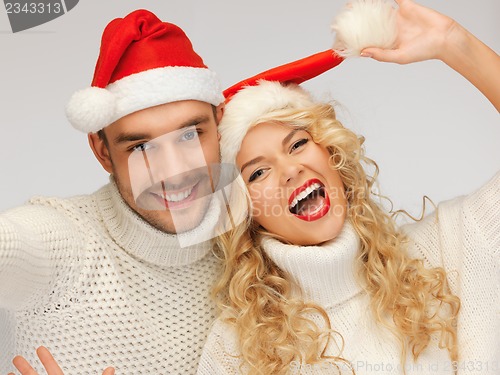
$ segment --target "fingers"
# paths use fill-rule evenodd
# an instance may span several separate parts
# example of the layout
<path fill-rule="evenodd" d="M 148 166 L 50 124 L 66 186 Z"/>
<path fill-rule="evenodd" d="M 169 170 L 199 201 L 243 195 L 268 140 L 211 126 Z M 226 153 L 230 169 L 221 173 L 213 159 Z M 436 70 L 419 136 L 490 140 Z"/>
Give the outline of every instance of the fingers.
<path fill-rule="evenodd" d="M 48 375 L 64 375 L 61 369 L 51 354 L 48 349 L 42 346 L 38 348 L 36 352 Z M 20 356 L 16 356 L 13 360 L 14 365 L 22 375 L 38 375 L 38 374 L 24 357 Z M 111 375 L 110 373 L 105 375 Z"/>
<path fill-rule="evenodd" d="M 22 375 L 38 375 L 38 373 L 33 369 L 29 363 L 24 357 L 20 356 L 16 356 L 12 361 L 14 365 L 17 369 Z"/>
<path fill-rule="evenodd" d="M 48 349 L 42 346 L 41 346 L 36 351 L 39 358 L 42 363 L 48 374 L 49 375 L 64 375 L 63 372 L 53 357 Z"/>
<path fill-rule="evenodd" d="M 115 373 L 115 369 L 113 367 L 110 367 L 106 368 L 102 374 L 103 375 L 114 375 Z"/>

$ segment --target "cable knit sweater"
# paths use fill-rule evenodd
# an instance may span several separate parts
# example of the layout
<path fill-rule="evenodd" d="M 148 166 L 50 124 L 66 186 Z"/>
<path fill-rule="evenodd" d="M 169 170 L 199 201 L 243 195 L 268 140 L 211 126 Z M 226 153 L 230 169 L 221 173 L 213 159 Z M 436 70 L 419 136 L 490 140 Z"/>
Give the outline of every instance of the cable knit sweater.
<path fill-rule="evenodd" d="M 114 184 L 110 183 L 92 195 L 63 199 L 38 198 L 23 206 L 0 215 L 0 374 L 13 370 L 11 361 L 16 353 L 25 356 L 41 374 L 45 373 L 36 359 L 35 348 L 43 344 L 49 348 L 67 375 L 82 374 L 100 374 L 105 367 L 113 365 L 119 374 L 195 374 L 209 326 L 215 318 L 215 308 L 209 297 L 209 290 L 218 272 L 218 264 L 212 254 L 209 242 L 182 248 L 178 244 L 178 236 L 166 234 L 153 228 L 136 215 L 123 201 Z M 185 235 L 196 234 L 218 218 L 219 212 L 213 204 L 200 226 Z"/>
<path fill-rule="evenodd" d="M 461 310 L 458 321 L 459 363 L 451 365 L 447 350 L 439 349 L 437 336 L 433 337 L 430 345 L 420 356 L 416 363 L 407 355 L 406 374 L 453 374 L 453 368 L 457 369 L 459 374 L 500 374 L 500 304 L 499 293 L 500 209 L 500 173 L 491 181 L 476 192 L 468 196 L 441 203 L 435 212 L 422 221 L 404 227 L 411 240 L 409 251 L 411 256 L 423 258 L 426 266 L 441 266 L 446 269 L 452 291 L 461 298 Z M 369 299 L 358 281 L 356 257 L 359 253 L 359 238 L 351 224 L 347 221 L 340 235 L 335 239 L 321 246 L 303 247 L 283 244 L 272 238 L 263 239 L 263 248 L 272 260 L 289 275 L 302 292 L 303 298 L 319 303 L 327 311 L 333 328 L 341 334 L 346 342 L 342 357 L 350 361 L 357 374 L 402 374 L 399 344 L 389 332 L 376 323 L 370 312 Z M 219 318 L 212 328 L 201 358 L 198 374 L 237 374 L 248 372 L 248 367 L 238 368 L 241 364 L 236 336 L 234 328 Z M 337 373 L 335 368 L 325 365 L 307 366 L 294 361 L 290 366 L 290 374 L 320 374 Z M 339 354 L 339 349 L 333 341 L 325 354 Z"/>

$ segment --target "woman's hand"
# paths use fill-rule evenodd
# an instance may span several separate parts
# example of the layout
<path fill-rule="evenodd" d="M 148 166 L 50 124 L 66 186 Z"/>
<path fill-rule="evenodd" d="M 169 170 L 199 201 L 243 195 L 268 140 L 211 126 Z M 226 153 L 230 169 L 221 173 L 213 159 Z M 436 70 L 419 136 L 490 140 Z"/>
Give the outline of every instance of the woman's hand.
<path fill-rule="evenodd" d="M 379 61 L 393 62 L 403 64 L 433 59 L 444 59 L 446 50 L 447 43 L 454 38 L 460 37 L 459 34 L 464 32 L 459 24 L 451 18 L 431 9 L 425 7 L 416 3 L 411 0 L 396 0 L 398 5 L 397 16 L 397 21 L 398 33 L 394 49 L 388 50 L 376 48 L 367 48 L 363 50 L 362 55 L 372 57 Z"/>
<path fill-rule="evenodd" d="M 48 375 L 64 375 L 63 372 L 51 354 L 48 349 L 42 346 L 37 349 L 37 355 L 44 367 Z M 13 361 L 14 365 L 21 374 L 22 375 L 38 375 L 38 374 L 24 357 L 20 356 L 16 356 Z M 102 375 L 114 375 L 115 371 L 112 367 L 105 369 Z M 7 375 L 14 375 L 12 372 Z"/>
<path fill-rule="evenodd" d="M 398 35 L 393 49 L 365 48 L 360 55 L 380 61 L 404 64 L 433 59 L 441 60 L 468 80 L 500 111 L 500 56 L 494 51 L 483 43 L 467 30 L 451 18 L 433 10 L 420 5 L 410 0 L 395 0 L 398 4 L 397 17 Z"/>

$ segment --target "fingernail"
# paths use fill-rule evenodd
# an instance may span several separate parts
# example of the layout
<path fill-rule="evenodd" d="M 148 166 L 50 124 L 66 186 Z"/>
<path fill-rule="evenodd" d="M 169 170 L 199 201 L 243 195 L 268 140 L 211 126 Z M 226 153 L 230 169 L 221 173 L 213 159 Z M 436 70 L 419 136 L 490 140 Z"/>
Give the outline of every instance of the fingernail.
<path fill-rule="evenodd" d="M 361 52 L 360 56 L 362 57 L 366 57 L 371 58 L 373 55 L 371 53 L 365 52 Z"/>

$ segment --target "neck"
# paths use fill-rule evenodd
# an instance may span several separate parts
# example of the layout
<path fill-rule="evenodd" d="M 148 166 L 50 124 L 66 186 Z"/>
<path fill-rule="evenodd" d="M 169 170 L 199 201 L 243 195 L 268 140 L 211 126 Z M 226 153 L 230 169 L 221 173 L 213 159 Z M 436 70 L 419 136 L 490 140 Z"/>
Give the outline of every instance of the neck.
<path fill-rule="evenodd" d="M 362 289 L 357 279 L 356 260 L 359 254 L 360 244 L 359 237 L 350 222 L 346 221 L 341 233 L 334 239 L 318 246 L 300 246 L 284 244 L 273 238 L 267 237 L 263 239 L 262 244 L 264 251 L 277 265 L 289 275 L 293 282 L 299 286 L 304 299 L 321 304 L 324 308 L 340 304 L 360 293 Z"/>
<path fill-rule="evenodd" d="M 211 203 L 203 220 L 195 229 L 179 234 L 169 234 L 154 228 L 129 207 L 122 198 L 113 180 L 98 192 L 98 205 L 104 224 L 113 240 L 124 250 L 134 257 L 149 263 L 165 266 L 180 266 L 196 262 L 208 254 L 211 248 L 210 233 L 218 219 L 220 207 L 214 198 Z"/>

